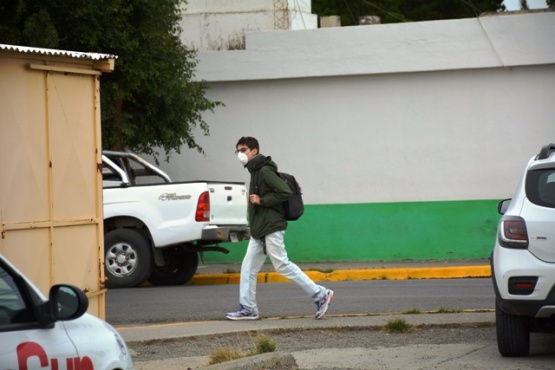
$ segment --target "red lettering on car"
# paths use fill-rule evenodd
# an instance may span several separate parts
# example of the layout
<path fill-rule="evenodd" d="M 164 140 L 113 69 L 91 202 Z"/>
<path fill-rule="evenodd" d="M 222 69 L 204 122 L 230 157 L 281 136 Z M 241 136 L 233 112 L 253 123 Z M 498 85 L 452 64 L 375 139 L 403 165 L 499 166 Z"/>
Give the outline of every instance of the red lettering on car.
<path fill-rule="evenodd" d="M 48 367 L 49 361 L 47 354 L 40 344 L 33 342 L 24 342 L 19 344 L 16 349 L 18 361 L 18 370 L 29 370 L 27 364 L 29 358 L 38 357 L 41 367 Z M 86 356 L 81 359 L 77 357 L 73 358 L 67 358 L 65 362 L 67 370 L 94 370 L 94 366 L 92 360 Z M 58 370 L 58 359 L 54 358 L 50 359 L 51 370 Z"/>
<path fill-rule="evenodd" d="M 48 367 L 48 357 L 46 353 L 42 347 L 38 344 L 34 342 L 25 342 L 17 345 L 17 352 L 18 364 L 19 370 L 28 370 L 27 364 L 27 360 L 35 356 L 39 358 L 41 368 L 42 367 Z"/>
<path fill-rule="evenodd" d="M 94 370 L 94 367 L 92 361 L 89 357 L 86 356 L 81 359 L 76 357 L 77 358 L 70 358 L 66 359 L 67 370 Z"/>

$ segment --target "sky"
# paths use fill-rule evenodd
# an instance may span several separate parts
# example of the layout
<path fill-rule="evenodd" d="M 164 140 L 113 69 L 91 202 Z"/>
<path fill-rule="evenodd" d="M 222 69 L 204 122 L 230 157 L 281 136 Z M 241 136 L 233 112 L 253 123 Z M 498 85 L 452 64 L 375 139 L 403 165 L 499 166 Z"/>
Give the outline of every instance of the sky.
<path fill-rule="evenodd" d="M 530 9 L 534 9 L 547 8 L 547 5 L 545 0 L 527 0 L 528 6 Z M 504 0 L 504 4 L 506 7 L 508 11 L 520 10 L 520 0 Z"/>

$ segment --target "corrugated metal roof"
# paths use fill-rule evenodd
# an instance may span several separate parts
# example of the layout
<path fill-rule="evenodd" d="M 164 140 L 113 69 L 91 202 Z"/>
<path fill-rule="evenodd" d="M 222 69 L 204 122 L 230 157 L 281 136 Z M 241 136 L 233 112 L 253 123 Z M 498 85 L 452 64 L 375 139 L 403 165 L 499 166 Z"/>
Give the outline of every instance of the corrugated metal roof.
<path fill-rule="evenodd" d="M 65 56 L 78 59 L 105 60 L 103 59 L 118 59 L 117 55 L 109 54 L 104 54 L 89 52 L 90 53 L 61 50 L 55 49 L 39 48 L 19 46 L 16 45 L 0 44 L 0 50 L 14 51 L 24 53 L 40 54 L 44 55 L 61 56 Z"/>

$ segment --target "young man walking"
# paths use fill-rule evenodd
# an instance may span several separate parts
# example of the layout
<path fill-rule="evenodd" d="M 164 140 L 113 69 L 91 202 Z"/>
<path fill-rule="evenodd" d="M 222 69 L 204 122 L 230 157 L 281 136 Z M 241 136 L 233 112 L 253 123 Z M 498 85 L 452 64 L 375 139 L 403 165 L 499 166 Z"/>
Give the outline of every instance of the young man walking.
<path fill-rule="evenodd" d="M 302 288 L 314 301 L 317 307 L 315 318 L 320 319 L 325 315 L 334 295 L 333 291 L 322 286 L 317 285 L 295 264 L 289 261 L 284 243 L 284 238 L 287 222 L 283 215 L 282 202 L 291 197 L 292 193 L 288 186 L 277 174 L 277 166 L 271 159 L 260 154 L 258 141 L 252 137 L 241 137 L 236 145 L 236 153 L 240 162 L 246 167 L 251 175 L 249 190 L 249 204 L 248 208 L 251 236 L 242 264 L 240 282 L 240 305 L 237 311 L 227 313 L 226 318 L 232 320 L 255 320 L 259 318 L 256 294 L 257 275 L 261 269 L 268 255 L 276 271 Z"/>

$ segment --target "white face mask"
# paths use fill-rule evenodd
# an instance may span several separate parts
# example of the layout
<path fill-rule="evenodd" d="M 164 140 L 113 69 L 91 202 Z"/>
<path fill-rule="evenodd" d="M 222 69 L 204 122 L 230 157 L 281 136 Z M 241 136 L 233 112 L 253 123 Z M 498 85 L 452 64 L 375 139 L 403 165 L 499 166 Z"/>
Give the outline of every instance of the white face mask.
<path fill-rule="evenodd" d="M 237 155 L 238 158 L 240 162 L 244 165 L 246 165 L 248 162 L 248 158 L 246 154 L 241 152 L 240 151 Z"/>

